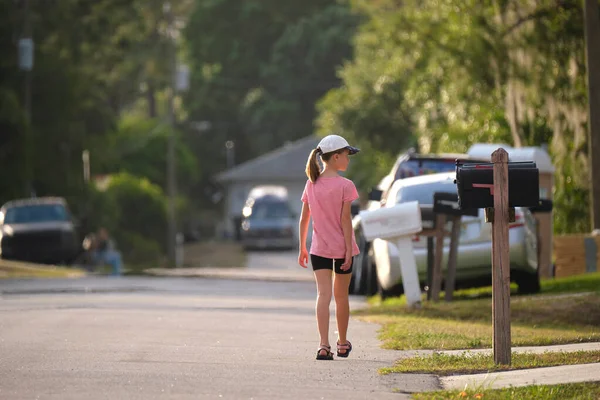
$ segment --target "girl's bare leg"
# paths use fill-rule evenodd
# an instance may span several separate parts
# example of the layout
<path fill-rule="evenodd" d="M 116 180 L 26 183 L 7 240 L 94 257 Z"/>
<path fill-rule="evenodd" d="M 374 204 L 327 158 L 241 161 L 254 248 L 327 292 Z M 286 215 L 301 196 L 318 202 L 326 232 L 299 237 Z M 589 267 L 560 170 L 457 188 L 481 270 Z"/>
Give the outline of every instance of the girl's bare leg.
<path fill-rule="evenodd" d="M 317 323 L 320 339 L 320 345 L 329 345 L 329 327 L 330 311 L 329 311 L 332 294 L 332 271 L 327 269 L 322 269 L 314 271 L 317 287 L 316 315 Z M 327 354 L 323 351 L 321 351 L 322 356 Z"/>
<path fill-rule="evenodd" d="M 335 274 L 333 289 L 336 306 L 336 315 L 338 335 L 338 343 L 343 344 L 347 343 L 347 334 L 349 319 L 349 286 L 352 274 Z"/>

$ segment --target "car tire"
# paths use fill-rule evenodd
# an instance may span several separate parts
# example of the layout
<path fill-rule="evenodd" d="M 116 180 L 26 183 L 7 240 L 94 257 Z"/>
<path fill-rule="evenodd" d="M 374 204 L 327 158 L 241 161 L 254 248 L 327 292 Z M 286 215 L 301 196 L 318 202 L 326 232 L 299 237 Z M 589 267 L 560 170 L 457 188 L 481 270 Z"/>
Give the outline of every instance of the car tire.
<path fill-rule="evenodd" d="M 374 262 L 368 262 L 367 265 L 365 277 L 364 276 L 365 282 L 365 296 L 373 296 L 380 292 L 380 286 L 378 280 L 376 269 L 376 266 Z M 369 257 L 366 258 L 369 259 Z"/>
<path fill-rule="evenodd" d="M 518 272 L 515 281 L 518 286 L 518 294 L 534 294 L 539 292 L 541 288 L 540 281 L 539 277 L 537 273 Z"/>
<path fill-rule="evenodd" d="M 350 290 L 351 294 L 361 295 L 365 295 L 367 291 L 367 286 L 369 270 L 369 242 L 361 242 L 360 253 L 354 259 L 354 263 L 353 268 L 354 270 L 350 285 Z"/>
<path fill-rule="evenodd" d="M 401 296 L 404 292 L 402 283 L 400 283 L 395 285 L 391 288 L 386 290 L 379 286 L 379 294 L 382 300 L 384 300 L 388 298 L 397 297 Z"/>

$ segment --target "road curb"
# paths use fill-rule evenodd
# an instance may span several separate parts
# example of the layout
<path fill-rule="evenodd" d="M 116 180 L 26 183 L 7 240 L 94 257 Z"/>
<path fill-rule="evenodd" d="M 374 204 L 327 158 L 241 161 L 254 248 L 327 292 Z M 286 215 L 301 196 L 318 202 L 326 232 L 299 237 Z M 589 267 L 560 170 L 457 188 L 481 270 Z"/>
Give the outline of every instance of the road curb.
<path fill-rule="evenodd" d="M 186 268 L 178 270 L 160 269 L 151 269 L 145 270 L 145 274 L 153 276 L 191 278 L 224 279 L 247 280 L 274 282 L 314 282 L 314 278 L 312 274 L 301 275 L 297 273 L 290 273 L 288 274 L 280 272 L 275 273 L 271 270 L 264 270 L 266 271 L 256 270 L 252 271 L 234 268 L 229 269 L 197 268 L 191 269 Z"/>

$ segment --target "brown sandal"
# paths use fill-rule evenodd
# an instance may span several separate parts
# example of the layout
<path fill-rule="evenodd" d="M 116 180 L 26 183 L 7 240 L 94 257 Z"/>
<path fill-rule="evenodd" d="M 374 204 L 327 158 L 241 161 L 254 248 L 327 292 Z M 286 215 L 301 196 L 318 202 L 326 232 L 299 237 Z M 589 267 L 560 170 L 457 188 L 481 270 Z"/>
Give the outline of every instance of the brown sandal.
<path fill-rule="evenodd" d="M 333 354 L 331 351 L 331 347 L 327 345 L 321 345 L 318 349 L 316 359 L 319 360 L 333 360 Z M 326 352 L 325 356 L 321 354 L 322 350 Z"/>
<path fill-rule="evenodd" d="M 352 350 L 352 345 L 350 341 L 346 341 L 348 342 L 345 344 L 341 344 L 337 341 L 337 356 L 340 357 L 347 358 Z M 345 352 L 340 354 L 340 350 L 345 350 Z"/>

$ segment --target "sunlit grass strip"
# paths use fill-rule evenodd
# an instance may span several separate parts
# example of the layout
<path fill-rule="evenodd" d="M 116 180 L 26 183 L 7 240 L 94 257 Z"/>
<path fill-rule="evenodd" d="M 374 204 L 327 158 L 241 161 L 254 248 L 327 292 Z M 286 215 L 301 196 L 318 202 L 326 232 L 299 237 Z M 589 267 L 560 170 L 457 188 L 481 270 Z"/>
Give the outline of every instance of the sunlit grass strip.
<path fill-rule="evenodd" d="M 10 261 L 0 260 L 0 279 L 19 278 L 73 278 L 80 277 L 85 275 L 85 271 L 75 268 L 67 268 L 61 267 L 40 265 Z"/>
<path fill-rule="evenodd" d="M 488 389 L 482 388 L 468 389 L 463 391 L 459 390 L 440 391 L 414 394 L 411 397 L 416 400 L 444 400 L 448 399 L 477 400 L 505 400 L 509 399 L 522 400 L 568 400 L 572 399 L 583 400 L 595 400 L 600 399 L 600 383 L 597 382 L 593 383 L 582 383 L 551 385 L 535 385 L 522 387 L 499 389 Z"/>
<path fill-rule="evenodd" d="M 383 368 L 379 371 L 383 374 L 396 373 L 424 373 L 440 375 L 471 374 L 535 368 L 593 363 L 600 362 L 600 351 L 580 351 L 576 352 L 547 352 L 539 354 L 529 353 L 512 353 L 511 366 L 495 364 L 491 354 L 473 354 L 451 355 L 436 353 L 426 356 L 418 356 L 400 360 L 392 367 Z"/>

